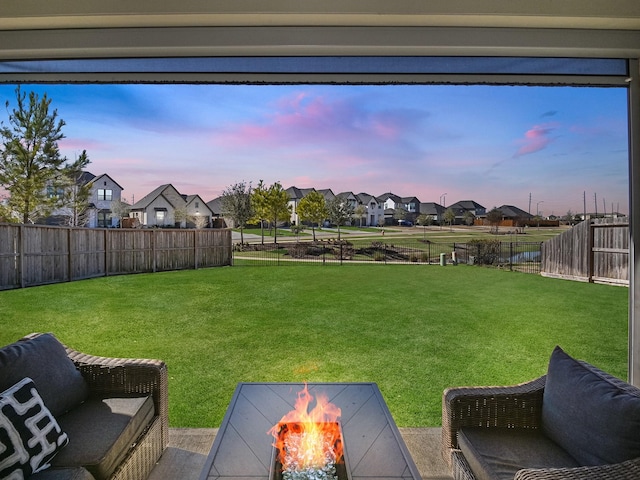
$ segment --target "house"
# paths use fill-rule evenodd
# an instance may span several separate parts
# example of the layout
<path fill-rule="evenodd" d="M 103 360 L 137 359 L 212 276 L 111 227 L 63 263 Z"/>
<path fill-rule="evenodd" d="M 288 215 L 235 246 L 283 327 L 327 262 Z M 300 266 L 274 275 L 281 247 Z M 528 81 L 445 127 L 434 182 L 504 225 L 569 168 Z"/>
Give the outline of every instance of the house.
<path fill-rule="evenodd" d="M 182 195 L 182 196 L 186 203 L 186 224 L 187 228 L 206 228 L 212 226 L 213 212 L 206 203 L 202 199 L 199 195 L 195 194 L 196 195 Z"/>
<path fill-rule="evenodd" d="M 365 207 L 365 211 L 364 215 L 365 219 L 364 226 L 377 226 L 381 220 L 381 216 L 383 216 L 383 209 L 381 204 L 377 201 L 376 197 L 369 194 L 363 192 L 356 195 L 357 203 Z"/>
<path fill-rule="evenodd" d="M 435 202 L 427 202 L 425 203 L 420 203 L 419 209 L 420 215 L 430 215 L 433 219 L 433 221 L 438 223 L 442 222 L 443 216 L 446 209 L 441 205 Z"/>
<path fill-rule="evenodd" d="M 47 187 L 47 196 L 52 197 L 59 197 L 66 196 L 69 200 L 69 205 L 55 209 L 49 216 L 42 219 L 38 222 L 51 225 L 85 226 L 91 228 L 101 227 L 106 228 L 115 227 L 119 225 L 122 214 L 122 207 L 121 194 L 124 189 L 112 178 L 108 174 L 95 175 L 87 171 L 82 171 L 75 180 L 74 184 L 61 190 L 56 189 L 52 184 Z M 82 187 L 89 187 L 86 208 L 73 208 L 74 198 L 78 198 L 75 190 Z"/>
<path fill-rule="evenodd" d="M 291 217 L 290 221 L 292 225 L 299 225 L 300 221 L 297 212 L 297 207 L 299 203 L 306 195 L 315 190 L 314 188 L 299 189 L 293 185 L 285 190 L 289 197 L 289 201 L 288 203 L 291 207 Z"/>
<path fill-rule="evenodd" d="M 533 218 L 531 214 L 517 207 L 510 205 L 503 205 L 496 208 L 501 211 L 504 219 L 512 220 L 516 222 Z"/>
<path fill-rule="evenodd" d="M 405 219 L 406 220 L 414 222 L 420 212 L 420 201 L 415 197 L 401 197 L 390 192 L 387 192 L 377 197 L 377 201 L 381 204 L 384 211 L 383 216 L 384 214 L 385 224 L 389 219 L 393 219 L 397 209 L 401 209 L 406 212 Z"/>
<path fill-rule="evenodd" d="M 467 216 L 467 212 L 471 213 L 475 218 L 481 217 L 486 215 L 486 208 L 474 201 L 470 200 L 462 200 L 464 201 L 459 201 L 449 206 L 446 210 L 451 210 L 455 213 L 455 218 L 454 223 L 461 224 L 465 222 Z"/>
<path fill-rule="evenodd" d="M 88 227 L 117 227 L 124 212 L 122 210 L 122 195 L 123 188 L 107 174 L 101 174 L 91 180 L 92 185 L 89 199 L 90 207 L 89 212 Z M 84 172 L 90 175 L 92 175 L 88 172 Z"/>
<path fill-rule="evenodd" d="M 166 184 L 158 187 L 131 206 L 129 216 L 132 218 L 137 218 L 141 225 L 149 227 L 186 226 L 186 211 L 187 203 L 183 196 L 170 184 Z"/>

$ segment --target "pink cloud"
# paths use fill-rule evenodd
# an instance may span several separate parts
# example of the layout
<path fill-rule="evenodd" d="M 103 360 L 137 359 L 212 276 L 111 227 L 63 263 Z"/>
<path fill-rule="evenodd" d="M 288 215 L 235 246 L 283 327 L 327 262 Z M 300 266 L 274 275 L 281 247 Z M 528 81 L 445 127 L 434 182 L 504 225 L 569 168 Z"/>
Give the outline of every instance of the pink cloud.
<path fill-rule="evenodd" d="M 273 104 L 273 111 L 264 116 L 245 123 L 233 124 L 213 133 L 211 140 L 218 146 L 225 148 L 267 148 L 318 145 L 328 148 L 337 145 L 347 146 L 346 149 L 358 150 L 376 145 L 389 145 L 414 132 L 420 120 L 425 113 L 410 109 L 401 109 L 379 112 L 371 112 L 351 99 L 332 99 L 322 96 L 313 96 L 306 93 L 293 92 L 293 94 L 283 97 Z"/>
<path fill-rule="evenodd" d="M 517 142 L 520 146 L 514 156 L 515 158 L 534 153 L 546 148 L 554 139 L 551 135 L 557 127 L 557 123 L 545 123 L 547 124 L 536 125 L 527 131 L 522 139 Z"/>

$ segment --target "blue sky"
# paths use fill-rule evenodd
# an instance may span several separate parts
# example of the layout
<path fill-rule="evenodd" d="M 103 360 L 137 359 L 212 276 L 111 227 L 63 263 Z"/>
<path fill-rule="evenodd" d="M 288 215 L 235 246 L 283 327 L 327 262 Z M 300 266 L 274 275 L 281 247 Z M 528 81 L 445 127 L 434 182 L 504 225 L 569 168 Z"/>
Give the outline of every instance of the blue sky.
<path fill-rule="evenodd" d="M 447 206 L 459 200 L 474 200 L 489 209 L 506 203 L 528 210 L 531 193 L 531 213 L 564 215 L 567 211 L 582 212 L 585 191 L 588 211 L 593 211 L 596 194 L 599 212 L 613 208 L 628 213 L 628 162 L 626 89 L 616 88 L 388 85 L 383 86 L 333 85 L 76 85 L 23 85 L 23 91 L 46 92 L 66 125 L 60 146 L 63 154 L 71 160 L 85 148 L 91 161 L 89 170 L 95 174 L 107 173 L 124 188 L 123 197 L 137 200 L 161 184 L 171 183 L 183 194 L 199 194 L 206 202 L 220 195 L 225 188 L 237 182 L 281 182 L 283 186 L 330 188 L 336 193 L 344 191 L 377 195 L 390 191 L 401 196 L 416 196 L 423 202 L 443 200 Z M 15 85 L 0 85 L 0 100 L 15 105 Z M 7 111 L 1 110 L 0 119 L 6 123 Z"/>

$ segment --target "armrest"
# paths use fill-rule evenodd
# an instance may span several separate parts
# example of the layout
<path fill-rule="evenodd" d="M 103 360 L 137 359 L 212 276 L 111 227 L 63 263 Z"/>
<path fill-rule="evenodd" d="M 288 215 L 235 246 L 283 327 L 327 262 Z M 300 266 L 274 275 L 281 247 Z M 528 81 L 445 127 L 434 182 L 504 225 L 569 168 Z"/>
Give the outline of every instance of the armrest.
<path fill-rule="evenodd" d="M 632 480 L 640 478 L 640 458 L 636 458 L 622 463 L 599 466 L 568 468 L 538 469 L 524 469 L 517 472 L 513 480 L 601 480 L 607 478 L 619 480 Z"/>
<path fill-rule="evenodd" d="M 534 380 L 517 385 L 496 387 L 460 387 L 448 388 L 443 392 L 442 423 L 442 454 L 449 463 L 451 449 L 458 449 L 457 433 L 460 428 L 467 426 L 482 427 L 539 428 L 541 423 L 542 401 L 546 376 L 542 376 Z"/>
<path fill-rule="evenodd" d="M 81 373 L 88 385 L 91 395 L 109 397 L 107 396 L 152 395 L 156 414 L 160 419 L 162 432 L 163 444 L 168 443 L 168 377 L 166 364 L 162 360 L 145 359 L 111 358 L 91 355 L 77 351 L 65 346 L 68 355 Z"/>

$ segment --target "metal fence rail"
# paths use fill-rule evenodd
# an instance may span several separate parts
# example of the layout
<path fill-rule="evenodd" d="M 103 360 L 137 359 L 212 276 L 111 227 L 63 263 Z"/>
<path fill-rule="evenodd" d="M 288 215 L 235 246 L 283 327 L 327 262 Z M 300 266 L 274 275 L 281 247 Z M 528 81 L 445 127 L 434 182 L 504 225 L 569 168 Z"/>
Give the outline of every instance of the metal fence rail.
<path fill-rule="evenodd" d="M 493 248 L 489 253 L 475 244 L 457 243 L 438 243 L 434 242 L 398 239 L 388 242 L 364 240 L 344 241 L 291 242 L 239 245 L 234 246 L 233 266 L 281 266 L 305 264 L 336 265 L 359 263 L 404 264 L 445 264 L 460 263 L 491 266 L 510 270 L 536 274 L 540 273 L 540 255 L 541 243 L 533 242 L 492 242 Z"/>

